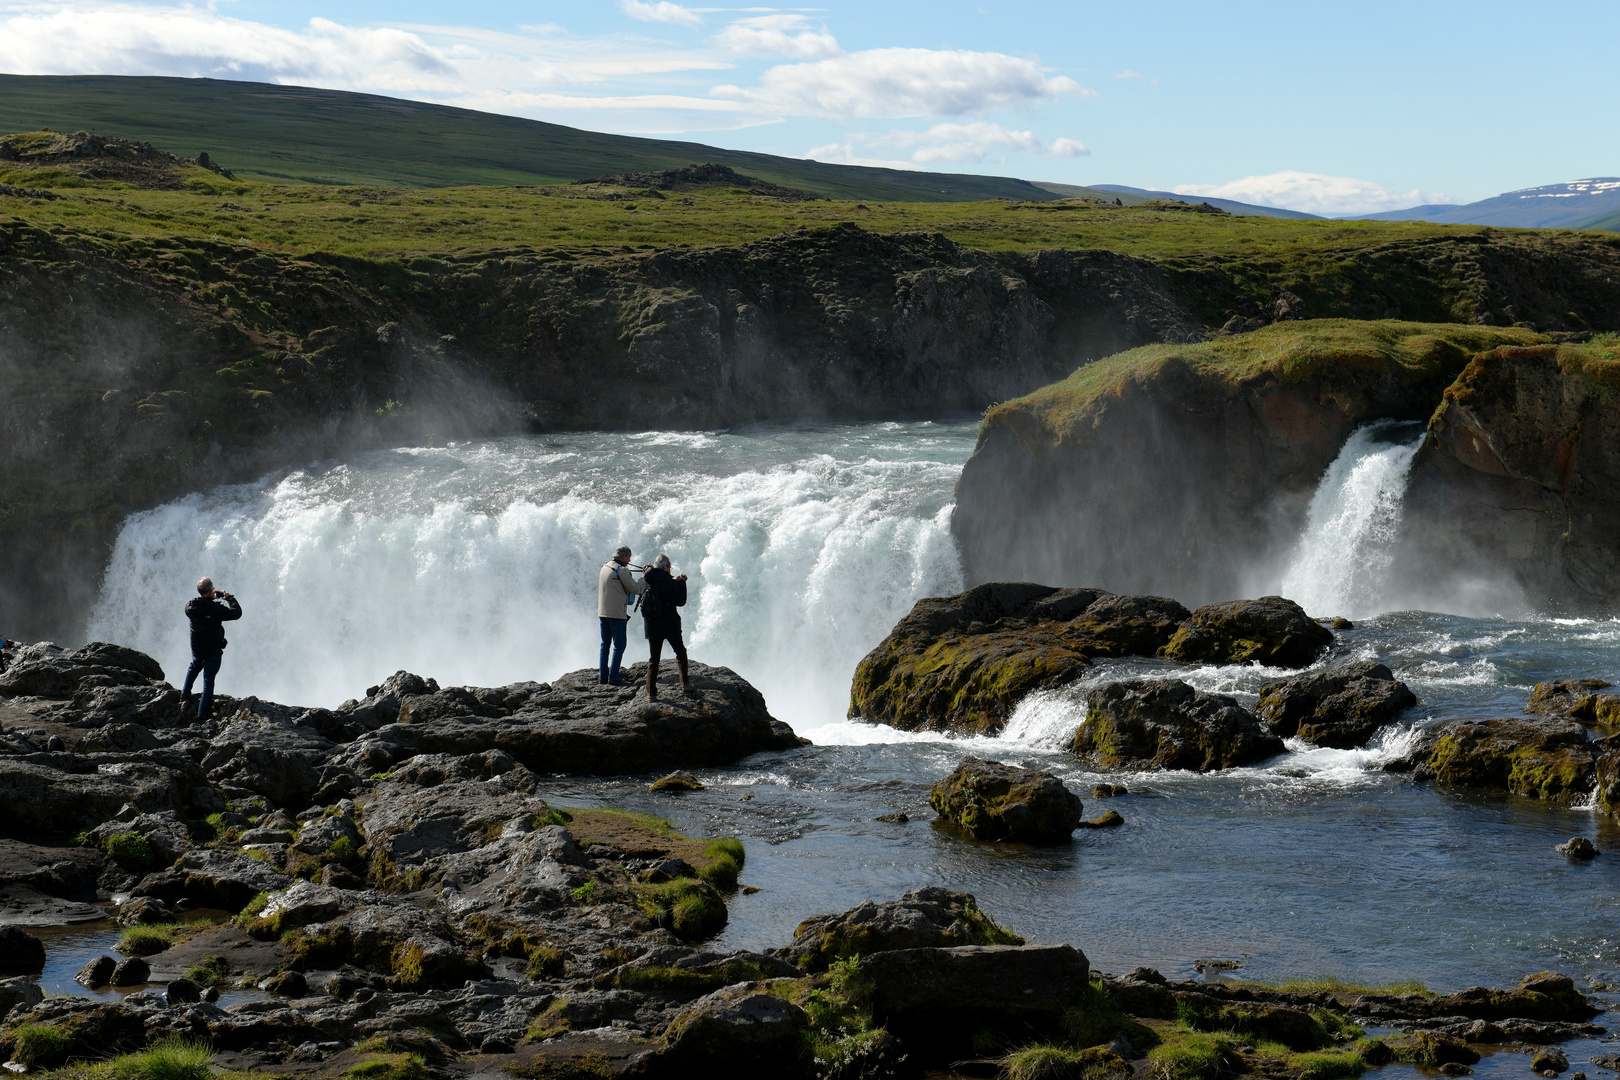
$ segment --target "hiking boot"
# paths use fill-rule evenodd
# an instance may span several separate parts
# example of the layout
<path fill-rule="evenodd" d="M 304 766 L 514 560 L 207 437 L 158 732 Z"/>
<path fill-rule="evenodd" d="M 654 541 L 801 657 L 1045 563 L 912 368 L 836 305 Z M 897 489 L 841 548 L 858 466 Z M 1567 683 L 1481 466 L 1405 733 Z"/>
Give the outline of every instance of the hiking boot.
<path fill-rule="evenodd" d="M 657 681 L 658 661 L 654 660 L 649 662 L 646 677 L 646 688 L 649 701 L 654 702 L 658 701 L 657 692 Z"/>
<path fill-rule="evenodd" d="M 689 692 L 692 690 L 688 675 L 688 662 L 685 656 L 677 658 L 677 664 L 679 672 L 679 683 L 682 690 Z"/>

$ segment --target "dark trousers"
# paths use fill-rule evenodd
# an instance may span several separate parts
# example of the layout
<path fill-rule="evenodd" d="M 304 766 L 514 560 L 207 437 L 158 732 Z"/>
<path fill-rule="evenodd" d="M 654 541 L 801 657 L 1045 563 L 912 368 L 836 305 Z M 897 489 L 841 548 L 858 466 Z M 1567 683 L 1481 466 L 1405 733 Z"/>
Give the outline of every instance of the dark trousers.
<path fill-rule="evenodd" d="M 628 619 L 603 618 L 599 618 L 601 634 L 601 644 L 599 660 L 599 677 L 602 682 L 613 682 L 619 679 L 621 663 L 626 646 L 626 638 Z"/>
<path fill-rule="evenodd" d="M 685 646 L 678 630 L 673 635 L 649 639 L 650 661 L 655 671 L 661 657 L 662 645 L 667 640 L 674 656 L 680 661 L 684 661 L 687 655 Z"/>
<path fill-rule="evenodd" d="M 199 720 L 210 719 L 216 678 L 222 662 L 222 651 L 214 651 L 203 655 L 194 654 L 183 685 L 183 694 L 190 695 L 197 675 L 202 674 L 203 687 L 197 714 Z"/>

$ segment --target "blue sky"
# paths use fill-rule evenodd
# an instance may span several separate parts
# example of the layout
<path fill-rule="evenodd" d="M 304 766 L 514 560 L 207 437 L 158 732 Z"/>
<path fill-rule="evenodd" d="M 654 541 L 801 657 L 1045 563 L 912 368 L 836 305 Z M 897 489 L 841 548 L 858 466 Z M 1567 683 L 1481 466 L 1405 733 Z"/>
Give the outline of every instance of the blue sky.
<path fill-rule="evenodd" d="M 816 159 L 1010 175 L 1079 184 L 1114 183 L 1220 196 L 1323 213 L 1360 213 L 1435 201 L 1470 201 L 1517 188 L 1620 172 L 1612 44 L 1620 35 L 1620 3 L 1131 3 L 835 2 L 816 7 L 711 7 L 660 0 L 604 0 L 590 4 L 344 0 L 218 0 L 208 3 L 0 0 L 0 70 L 14 73 L 207 75 L 367 91 L 520 115 L 602 131 L 655 135 Z"/>

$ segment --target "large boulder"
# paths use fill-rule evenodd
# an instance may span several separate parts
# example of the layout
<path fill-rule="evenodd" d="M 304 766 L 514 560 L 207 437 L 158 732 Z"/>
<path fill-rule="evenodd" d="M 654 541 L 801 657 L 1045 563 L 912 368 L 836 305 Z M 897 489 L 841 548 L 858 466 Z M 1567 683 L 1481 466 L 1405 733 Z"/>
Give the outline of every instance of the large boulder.
<path fill-rule="evenodd" d="M 1210 604 L 1195 610 L 1164 647 L 1165 656 L 1186 662 L 1213 663 L 1246 663 L 1264 666 L 1298 668 L 1308 666 L 1332 643 L 1333 633 L 1308 616 L 1298 604 L 1279 596 L 1266 596 L 1258 599 Z"/>
<path fill-rule="evenodd" d="M 1608 681 L 1597 679 L 1578 679 L 1542 682 L 1536 684 L 1525 709 L 1527 713 L 1546 716 L 1563 716 L 1608 732 L 1613 732 L 1620 728 L 1620 694 L 1601 692 L 1613 686 Z"/>
<path fill-rule="evenodd" d="M 1071 750 L 1106 767 L 1181 769 L 1201 772 L 1251 764 L 1285 751 L 1282 739 L 1263 730 L 1256 718 L 1229 696 L 1199 692 L 1183 681 L 1171 679 L 1140 679 L 1107 684 L 1089 692 L 1087 718 L 1072 737 Z"/>
<path fill-rule="evenodd" d="M 731 763 L 758 751 L 795 749 L 806 744 L 787 725 L 771 717 L 760 692 L 730 669 L 690 663 L 691 692 L 670 689 L 649 703 L 644 686 L 644 663 L 625 670 L 626 687 L 600 685 L 596 669 L 578 670 L 550 684 L 525 684 L 504 701 L 513 711 L 491 716 L 493 696 L 479 697 L 458 687 L 402 699 L 399 720 L 358 739 L 337 760 L 358 775 L 371 775 L 417 754 L 474 755 L 498 749 L 537 773 L 619 774 Z"/>
<path fill-rule="evenodd" d="M 80 691 L 100 687 L 123 686 L 148 686 L 164 682 L 164 671 L 154 659 L 133 649 L 108 643 L 94 642 L 74 651 L 65 652 L 49 647 L 30 646 L 0 675 L 0 696 L 25 696 L 61 699 L 72 698 Z"/>
<path fill-rule="evenodd" d="M 25 976 L 18 976 L 6 979 L 0 979 L 0 1021 L 4 1021 L 11 1010 L 20 1006 L 25 1010 L 39 1004 L 43 999 L 43 993 L 35 981 Z"/>
<path fill-rule="evenodd" d="M 1080 823 L 1083 802 L 1053 774 L 965 756 L 951 775 L 933 785 L 929 803 L 944 820 L 976 839 L 1052 843 L 1067 840 Z"/>
<path fill-rule="evenodd" d="M 1584 727 L 1574 720 L 1509 718 L 1478 721 L 1452 721 L 1426 729 L 1422 744 L 1414 753 L 1426 773 L 1439 782 L 1453 787 L 1495 790 L 1563 802 L 1581 801 L 1598 785 L 1595 756 Z"/>
<path fill-rule="evenodd" d="M 1395 679 L 1387 665 L 1373 661 L 1361 661 L 1318 672 L 1262 684 L 1254 711 L 1269 733 L 1283 738 L 1296 737 L 1313 745 L 1345 749 L 1363 746 L 1380 728 L 1394 721 L 1399 712 L 1416 704 L 1417 699 L 1404 682 Z"/>
<path fill-rule="evenodd" d="M 147 896 L 168 900 L 186 896 L 202 905 L 238 912 L 260 892 L 272 892 L 290 887 L 292 879 L 266 863 L 236 851 L 208 849 L 188 851 L 169 869 L 146 875 L 131 892 L 133 897 Z"/>
<path fill-rule="evenodd" d="M 715 991 L 684 1007 L 666 1031 L 660 1062 L 676 1076 L 787 1076 L 808 1075 L 805 1037 L 812 1025 L 804 1009 L 778 996 L 739 985 Z"/>
<path fill-rule="evenodd" d="M 798 924 L 791 946 L 768 950 L 771 955 L 781 957 L 812 973 L 826 970 L 834 961 L 886 951 L 988 944 L 1023 944 L 1023 939 L 999 926 L 978 908 L 972 895 L 934 887 L 909 890 L 899 900 L 878 904 L 869 900 L 842 913 L 815 917 Z"/>
<path fill-rule="evenodd" d="M 15 926 L 0 926 L 0 974 L 12 974 L 37 973 L 43 970 L 46 955 L 43 941 Z"/>
<path fill-rule="evenodd" d="M 378 784 L 366 807 L 363 828 L 368 845 L 374 853 L 383 853 L 400 865 L 421 863 L 436 856 L 480 848 L 510 820 L 545 820 L 551 813 L 550 807 L 533 793 L 537 779 L 529 769 L 514 763 L 508 755 L 497 751 L 489 755 L 504 759 L 505 769 L 485 779 L 454 780 L 428 785 L 413 782 L 422 775 L 407 768 Z M 437 766 L 430 766 L 429 776 L 440 774 Z"/>
<path fill-rule="evenodd" d="M 57 754 L 61 768 L 38 761 L 24 761 L 0 756 L 0 818 L 13 828 L 36 834 L 57 835 L 97 825 L 117 814 L 127 804 L 146 812 L 179 810 L 189 784 L 184 775 L 164 765 L 142 760 L 102 761 Z"/>
<path fill-rule="evenodd" d="M 320 785 L 320 769 L 330 756 L 334 745 L 312 726 L 299 724 L 284 715 L 261 715 L 243 707 L 210 740 L 209 751 L 201 763 L 211 783 L 240 797 L 261 796 L 274 806 L 296 811 L 308 806 Z"/>
<path fill-rule="evenodd" d="M 870 986 L 870 1005 L 874 1019 L 900 1038 L 902 1045 L 925 1047 L 930 1058 L 965 1056 L 975 1038 L 986 1032 L 1004 1035 L 1014 1033 L 1024 1039 L 1057 1032 L 1066 1014 L 1088 1003 L 1090 991 L 1090 966 L 1084 953 L 1068 945 L 994 945 L 883 951 L 862 958 L 859 971 Z"/>

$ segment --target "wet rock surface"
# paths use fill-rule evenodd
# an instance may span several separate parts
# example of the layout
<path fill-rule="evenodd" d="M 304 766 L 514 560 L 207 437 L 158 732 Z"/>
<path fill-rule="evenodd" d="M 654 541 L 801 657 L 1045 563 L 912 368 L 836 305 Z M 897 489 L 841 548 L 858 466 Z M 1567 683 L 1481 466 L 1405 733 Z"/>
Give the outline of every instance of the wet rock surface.
<path fill-rule="evenodd" d="M 952 774 L 933 785 L 928 802 L 944 821 L 977 840 L 1055 843 L 1067 840 L 1081 822 L 1082 801 L 1054 774 L 968 757 L 962 760 Z"/>
<path fill-rule="evenodd" d="M 1264 683 L 1253 711 L 1269 733 L 1284 738 L 1295 737 L 1314 745 L 1344 749 L 1361 747 L 1382 727 L 1394 721 L 1402 711 L 1416 704 L 1418 700 L 1405 683 L 1395 679 L 1388 666 L 1371 660 L 1339 666 L 1325 671 Z"/>
<path fill-rule="evenodd" d="M 849 716 L 911 730 L 943 730 L 964 733 L 992 733 L 1002 728 L 1019 701 L 1033 691 L 1055 689 L 1083 676 L 1096 657 L 1161 656 L 1198 663 L 1255 663 L 1295 667 L 1309 665 L 1332 640 L 1332 634 L 1290 601 L 1277 597 L 1212 605 L 1194 612 L 1166 597 L 1118 595 L 1096 588 L 1060 588 L 1021 582 L 995 582 L 949 597 L 924 598 L 859 665 L 852 686 Z"/>
<path fill-rule="evenodd" d="M 1562 718 L 1508 718 L 1491 720 L 1442 722 L 1424 729 L 1410 753 L 1384 766 L 1393 771 L 1411 771 L 1415 778 L 1463 789 L 1493 790 L 1568 803 L 1590 798 L 1596 787 L 1601 804 L 1608 786 L 1600 778 L 1614 769 L 1614 753 L 1590 738 L 1586 728 L 1576 721 Z"/>
<path fill-rule="evenodd" d="M 1159 768 L 1207 771 L 1249 764 L 1284 752 L 1282 739 L 1265 731 L 1255 717 L 1228 695 L 1203 693 L 1175 679 L 1140 679 L 1106 684 L 1088 693 L 1087 718 L 1071 738 L 1070 750 L 1105 767 Z"/>

